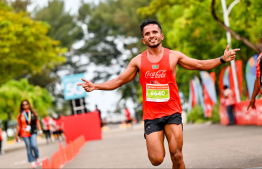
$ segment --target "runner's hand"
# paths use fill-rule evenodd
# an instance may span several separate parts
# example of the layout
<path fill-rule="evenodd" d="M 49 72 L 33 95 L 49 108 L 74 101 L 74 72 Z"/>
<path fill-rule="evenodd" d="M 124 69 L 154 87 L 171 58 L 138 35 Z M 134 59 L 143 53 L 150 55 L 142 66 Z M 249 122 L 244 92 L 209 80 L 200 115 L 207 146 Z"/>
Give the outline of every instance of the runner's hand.
<path fill-rule="evenodd" d="M 239 48 L 231 50 L 229 50 L 229 45 L 227 45 L 226 50 L 225 48 L 224 55 L 222 57 L 223 60 L 227 62 L 230 61 L 234 60 L 236 56 L 236 51 L 240 51 L 240 49 Z"/>
<path fill-rule="evenodd" d="M 93 83 L 89 81 L 82 78 L 82 81 L 86 82 L 84 83 L 79 83 L 76 85 L 80 86 L 80 85 L 84 88 L 86 92 L 90 92 L 94 90 L 95 88 Z"/>
<path fill-rule="evenodd" d="M 15 135 L 15 139 L 17 143 L 19 139 L 18 135 Z"/>
<path fill-rule="evenodd" d="M 247 108 L 248 111 L 249 107 L 254 108 L 252 109 L 256 109 L 255 103 L 255 99 L 251 99 Z"/>

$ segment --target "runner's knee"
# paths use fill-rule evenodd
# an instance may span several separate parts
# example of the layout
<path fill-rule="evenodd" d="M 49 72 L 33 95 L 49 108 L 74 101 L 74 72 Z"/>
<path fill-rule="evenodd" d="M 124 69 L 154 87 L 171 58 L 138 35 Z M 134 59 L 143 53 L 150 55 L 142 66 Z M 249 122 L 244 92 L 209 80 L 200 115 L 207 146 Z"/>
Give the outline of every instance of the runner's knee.
<path fill-rule="evenodd" d="M 149 158 L 152 165 L 156 166 L 160 165 L 163 161 L 164 157 L 160 156 L 156 157 L 153 157 Z"/>
<path fill-rule="evenodd" d="M 183 156 L 181 151 L 178 150 L 173 154 L 170 155 L 173 157 L 175 163 L 179 164 L 182 163 L 183 159 Z"/>

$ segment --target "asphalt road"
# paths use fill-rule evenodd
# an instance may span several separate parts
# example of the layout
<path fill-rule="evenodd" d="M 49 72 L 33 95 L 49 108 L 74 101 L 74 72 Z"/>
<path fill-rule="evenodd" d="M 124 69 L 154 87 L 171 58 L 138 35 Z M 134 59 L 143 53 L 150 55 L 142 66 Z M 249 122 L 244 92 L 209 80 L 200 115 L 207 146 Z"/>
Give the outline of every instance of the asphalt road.
<path fill-rule="evenodd" d="M 217 124 L 215 125 L 192 125 L 188 124 L 184 126 L 184 142 L 183 151 L 186 168 L 262 168 L 262 126 L 222 126 Z M 166 152 L 166 156 L 164 161 L 160 166 L 156 167 L 152 166 L 147 157 L 146 143 L 143 134 L 143 125 L 135 125 L 133 129 L 129 128 L 114 128 L 103 132 L 103 140 L 87 142 L 78 155 L 73 160 L 66 164 L 63 168 L 171 168 L 171 162 L 167 148 L 168 146 L 167 142 L 165 142 Z M 0 168 L 29 168 L 30 166 L 27 162 L 26 149 L 19 149 L 17 150 L 8 152 L 4 155 L 0 155 Z M 40 154 L 41 158 L 48 157 L 50 158 L 53 153 L 58 150 L 58 143 L 51 143 L 53 144 L 39 146 Z"/>
<path fill-rule="evenodd" d="M 262 126 L 232 126 L 210 125 L 184 125 L 184 142 L 183 151 L 186 168 L 251 168 L 258 167 L 262 168 Z M 64 168 L 171 168 L 171 162 L 167 147 L 167 142 L 165 142 L 166 152 L 166 156 L 164 161 L 160 166 L 156 167 L 152 166 L 149 161 L 147 155 L 146 144 L 143 135 L 143 126 L 137 126 L 133 129 L 112 130 L 104 133 L 103 140 L 88 142 L 82 149 L 80 154 L 72 161 L 66 164 Z"/>

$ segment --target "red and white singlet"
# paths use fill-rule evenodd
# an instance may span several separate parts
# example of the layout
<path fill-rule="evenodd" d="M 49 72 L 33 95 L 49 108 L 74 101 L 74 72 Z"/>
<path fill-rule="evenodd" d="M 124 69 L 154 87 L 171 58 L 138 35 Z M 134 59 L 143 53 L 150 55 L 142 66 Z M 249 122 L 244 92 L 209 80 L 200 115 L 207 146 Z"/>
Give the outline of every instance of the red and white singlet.
<path fill-rule="evenodd" d="M 141 70 L 140 83 L 142 87 L 143 97 L 143 120 L 149 119 L 150 120 L 163 117 L 163 116 L 167 116 L 171 115 L 175 113 L 182 113 L 182 111 L 179 94 L 178 89 L 176 82 L 176 78 L 173 76 L 172 71 L 170 67 L 169 56 L 170 50 L 165 48 L 164 49 L 164 53 L 162 58 L 159 62 L 153 63 L 150 62 L 147 57 L 147 51 L 143 51 L 141 58 Z"/>

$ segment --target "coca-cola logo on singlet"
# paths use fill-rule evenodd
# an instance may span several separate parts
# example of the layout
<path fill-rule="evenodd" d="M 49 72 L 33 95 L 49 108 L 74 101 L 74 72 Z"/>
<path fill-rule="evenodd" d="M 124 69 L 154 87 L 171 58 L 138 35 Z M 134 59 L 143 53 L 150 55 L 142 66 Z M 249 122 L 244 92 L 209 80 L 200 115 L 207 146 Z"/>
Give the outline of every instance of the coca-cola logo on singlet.
<path fill-rule="evenodd" d="M 145 73 L 145 76 L 147 79 L 152 78 L 165 78 L 166 76 L 166 70 L 160 70 L 156 72 L 152 72 L 148 71 Z"/>

